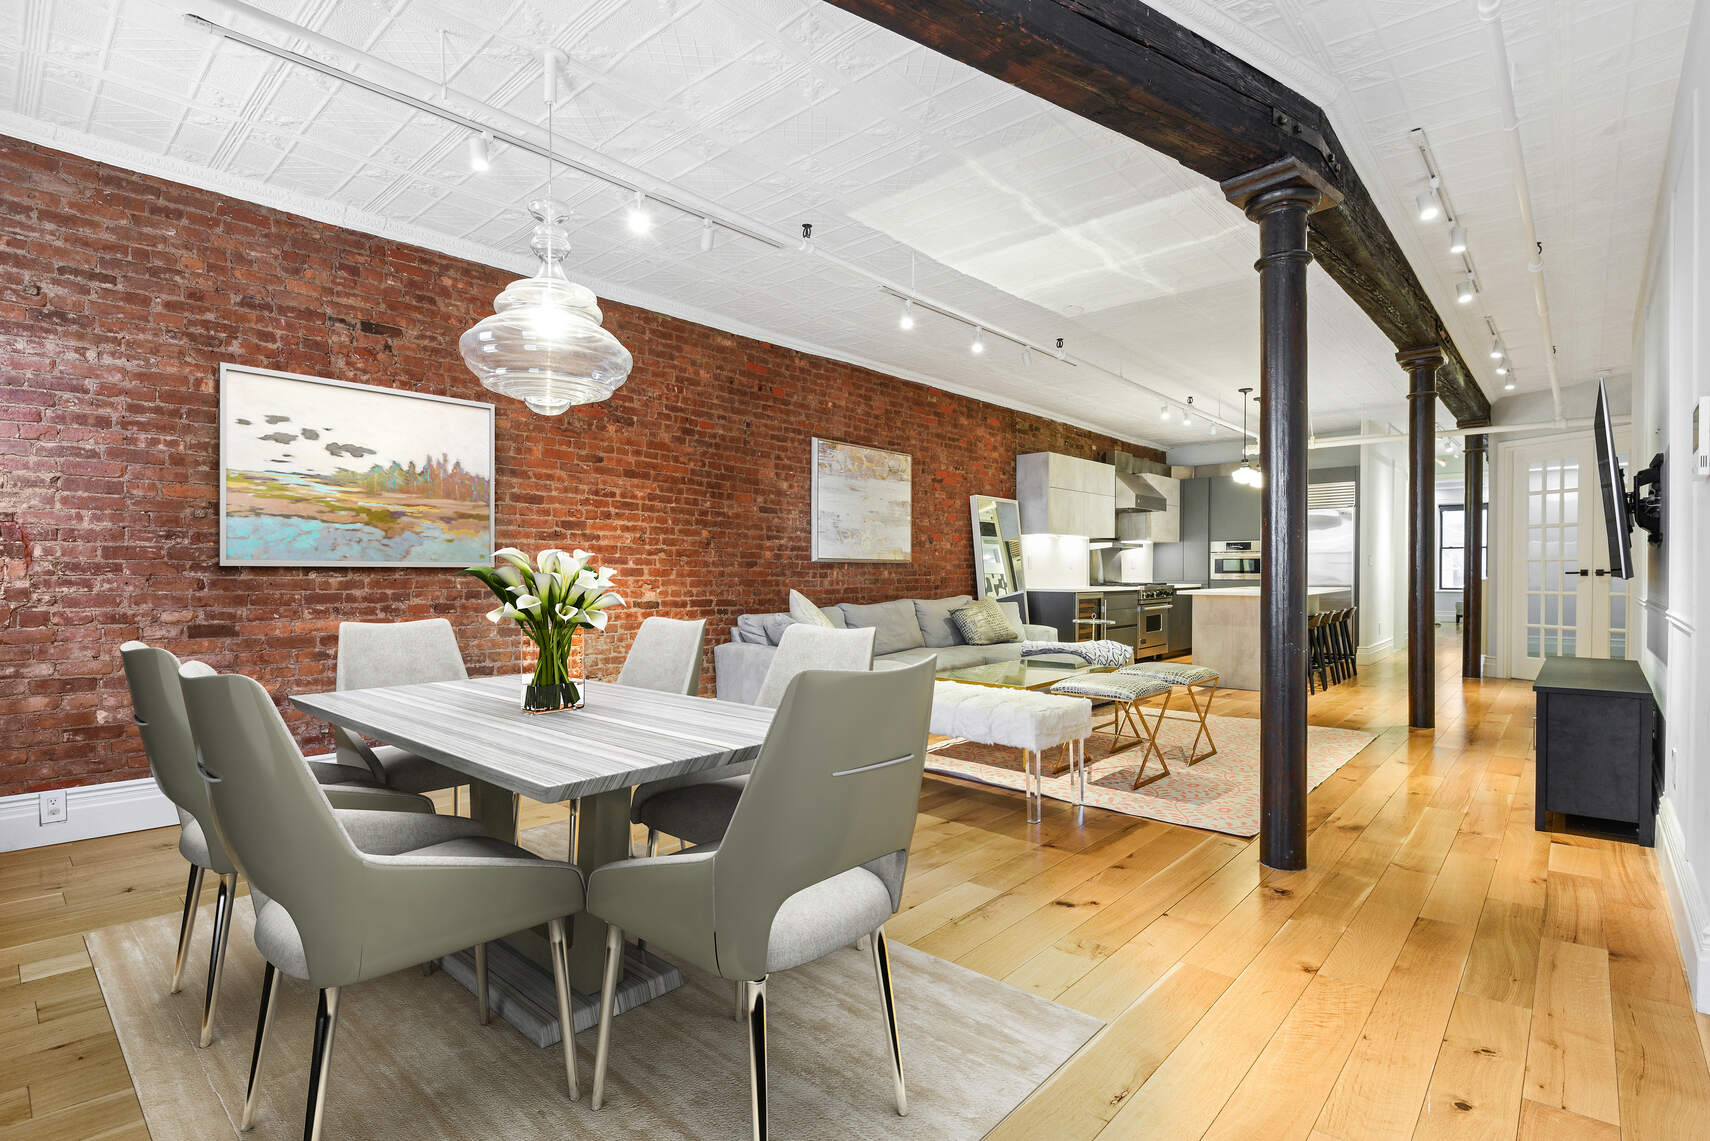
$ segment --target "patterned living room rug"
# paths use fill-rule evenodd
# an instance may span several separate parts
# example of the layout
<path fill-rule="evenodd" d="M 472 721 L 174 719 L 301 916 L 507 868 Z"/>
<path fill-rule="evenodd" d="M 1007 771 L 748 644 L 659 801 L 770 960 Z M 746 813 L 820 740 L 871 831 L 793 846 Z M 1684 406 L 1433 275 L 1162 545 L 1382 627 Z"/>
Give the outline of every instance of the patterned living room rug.
<path fill-rule="evenodd" d="M 1094 714 L 1100 728 L 1087 744 L 1087 804 L 1093 807 L 1245 837 L 1259 832 L 1259 719 L 1211 715 L 1207 720 L 1219 752 L 1191 767 L 1185 762 L 1199 724 L 1170 712 L 1158 737 L 1172 775 L 1137 790 L 1131 788 L 1143 754 L 1143 746 L 1132 746 L 1111 756 L 1111 737 L 1101 729 L 1108 717 L 1101 709 Z M 1021 750 L 961 741 L 936 748 L 926 756 L 929 771 L 1018 790 L 1024 788 Z M 1315 788 L 1376 738 L 1371 733 L 1309 725 L 1307 730 L 1308 788 Z M 1066 767 L 1060 775 L 1044 777 L 1044 795 L 1074 803 L 1076 788 Z M 1054 751 L 1045 755 L 1047 773 L 1058 758 Z M 1159 771 L 1154 759 L 1146 775 Z"/>

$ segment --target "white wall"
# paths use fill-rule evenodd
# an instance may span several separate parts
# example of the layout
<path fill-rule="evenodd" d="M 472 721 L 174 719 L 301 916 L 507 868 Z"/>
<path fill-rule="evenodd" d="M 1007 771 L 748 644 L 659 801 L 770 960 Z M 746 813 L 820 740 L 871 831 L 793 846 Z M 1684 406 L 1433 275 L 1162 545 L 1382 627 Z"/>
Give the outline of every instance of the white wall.
<path fill-rule="evenodd" d="M 1710 1012 L 1710 809 L 1710 703 L 1704 700 L 1710 681 L 1710 632 L 1701 638 L 1697 628 L 1708 623 L 1704 567 L 1710 566 L 1710 483 L 1690 475 L 1690 412 L 1697 396 L 1710 394 L 1710 322 L 1703 309 L 1710 296 L 1705 280 L 1710 264 L 1705 203 L 1710 194 L 1710 93 L 1710 5 L 1698 5 L 1690 32 L 1672 128 L 1669 160 L 1661 186 L 1634 333 L 1633 465 L 1643 465 L 1654 452 L 1665 451 L 1666 537 L 1662 550 L 1640 542 L 1638 595 L 1643 609 L 1638 657 L 1663 707 L 1666 729 L 1666 768 L 1658 834 L 1658 855 L 1683 956 L 1699 1010 Z"/>
<path fill-rule="evenodd" d="M 1406 562 L 1405 491 L 1407 480 L 1405 444 L 1369 444 L 1359 449 L 1362 489 L 1359 518 L 1362 565 L 1360 582 L 1361 652 L 1368 659 L 1406 645 L 1405 603 Z M 1382 434 L 1389 426 L 1367 422 L 1361 426 L 1361 434 Z"/>

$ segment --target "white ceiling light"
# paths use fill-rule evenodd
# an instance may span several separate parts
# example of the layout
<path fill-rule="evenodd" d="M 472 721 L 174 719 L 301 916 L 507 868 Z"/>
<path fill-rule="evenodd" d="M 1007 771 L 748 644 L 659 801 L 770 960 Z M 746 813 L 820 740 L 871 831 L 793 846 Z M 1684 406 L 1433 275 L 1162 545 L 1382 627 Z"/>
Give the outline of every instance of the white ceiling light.
<path fill-rule="evenodd" d="M 1499 339 L 1493 339 L 1492 345 L 1489 354 L 1490 358 L 1494 360 L 1501 360 L 1504 355 Z"/>
<path fill-rule="evenodd" d="M 1031 367 L 1032 361 L 1032 354 L 1031 345 L 1022 345 L 1022 362 L 1024 368 Z"/>
<path fill-rule="evenodd" d="M 468 144 L 470 169 L 475 172 L 484 172 L 489 170 L 491 166 L 491 154 L 490 150 L 492 139 L 490 134 L 483 133 L 470 136 Z"/>
<path fill-rule="evenodd" d="M 1170 408 L 1167 404 L 1160 407 L 1160 419 L 1167 422 L 1172 418 L 1172 413 Z"/>
<path fill-rule="evenodd" d="M 627 216 L 627 224 L 631 233 L 639 235 L 645 234 L 651 229 L 652 219 L 646 207 L 646 199 L 643 191 L 637 190 Z"/>
<path fill-rule="evenodd" d="M 1509 369 L 1506 363 L 1500 363 L 1495 370 L 1497 376 L 1505 376 L 1509 374 Z"/>
<path fill-rule="evenodd" d="M 975 354 L 979 354 L 983 353 L 985 349 L 983 329 L 979 326 L 975 326 L 969 348 L 970 353 Z"/>
<path fill-rule="evenodd" d="M 812 253 L 814 249 L 814 243 L 812 235 L 813 227 L 811 223 L 802 223 L 801 228 L 801 237 L 797 247 L 801 252 Z"/>
<path fill-rule="evenodd" d="M 1434 188 L 1427 188 L 1416 196 L 1419 222 L 1429 222 L 1434 220 L 1441 216 L 1441 207 Z"/>
<path fill-rule="evenodd" d="M 1466 252 L 1468 245 L 1466 228 L 1458 223 L 1450 226 L 1450 234 L 1449 251 L 1454 254 L 1462 254 Z"/>
<path fill-rule="evenodd" d="M 1182 425 L 1184 428 L 1192 426 L 1193 396 L 1188 396 L 1182 416 Z"/>
<path fill-rule="evenodd" d="M 1064 344 L 1064 338 L 1058 337 L 1055 342 L 1055 356 L 1057 360 L 1061 361 L 1065 360 L 1066 354 Z"/>
<path fill-rule="evenodd" d="M 913 301 L 909 298 L 903 298 L 898 324 L 903 331 L 914 329 L 916 322 L 913 313 Z"/>
<path fill-rule="evenodd" d="M 1470 279 L 1458 283 L 1456 287 L 1456 299 L 1458 304 L 1465 305 L 1469 304 L 1474 300 L 1477 291 L 1474 282 Z"/>
<path fill-rule="evenodd" d="M 700 238 L 700 251 L 707 254 L 713 249 L 715 240 L 714 226 L 711 218 L 704 218 Z"/>

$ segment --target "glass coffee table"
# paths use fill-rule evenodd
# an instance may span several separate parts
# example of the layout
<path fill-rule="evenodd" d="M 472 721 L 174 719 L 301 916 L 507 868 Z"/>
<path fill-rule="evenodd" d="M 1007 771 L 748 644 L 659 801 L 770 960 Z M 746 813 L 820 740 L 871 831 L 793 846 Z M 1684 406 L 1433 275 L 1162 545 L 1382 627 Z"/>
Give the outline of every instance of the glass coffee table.
<path fill-rule="evenodd" d="M 935 674 L 936 679 L 985 686 L 1031 690 L 1048 689 L 1059 681 L 1089 673 L 1109 672 L 1110 667 L 1092 666 L 1080 658 L 1039 656 L 1025 659 L 1000 661 L 940 671 Z"/>

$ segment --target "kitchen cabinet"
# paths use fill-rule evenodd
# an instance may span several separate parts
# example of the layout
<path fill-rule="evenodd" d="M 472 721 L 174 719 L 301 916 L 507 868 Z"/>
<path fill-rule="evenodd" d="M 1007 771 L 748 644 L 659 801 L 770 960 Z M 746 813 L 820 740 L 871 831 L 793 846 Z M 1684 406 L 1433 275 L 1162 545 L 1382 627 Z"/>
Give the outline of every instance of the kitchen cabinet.
<path fill-rule="evenodd" d="M 1175 656 L 1186 653 L 1192 648 L 1192 613 L 1193 593 L 1179 591 L 1173 596 L 1170 615 L 1168 643 L 1168 655 Z"/>
<path fill-rule="evenodd" d="M 1180 541 L 1173 547 L 1180 566 L 1172 566 L 1172 574 L 1159 574 L 1160 581 L 1210 582 L 1209 531 L 1210 485 L 1215 477 L 1197 477 L 1182 481 L 1179 517 Z"/>
<path fill-rule="evenodd" d="M 1023 534 L 1051 533 L 1106 538 L 1115 534 L 1115 470 L 1112 465 L 1055 453 L 1031 453 L 1018 456 L 1016 483 Z"/>
<path fill-rule="evenodd" d="M 1260 489 L 1239 484 L 1227 475 L 1209 478 L 1209 541 L 1260 540 L 1262 535 L 1262 498 Z"/>

